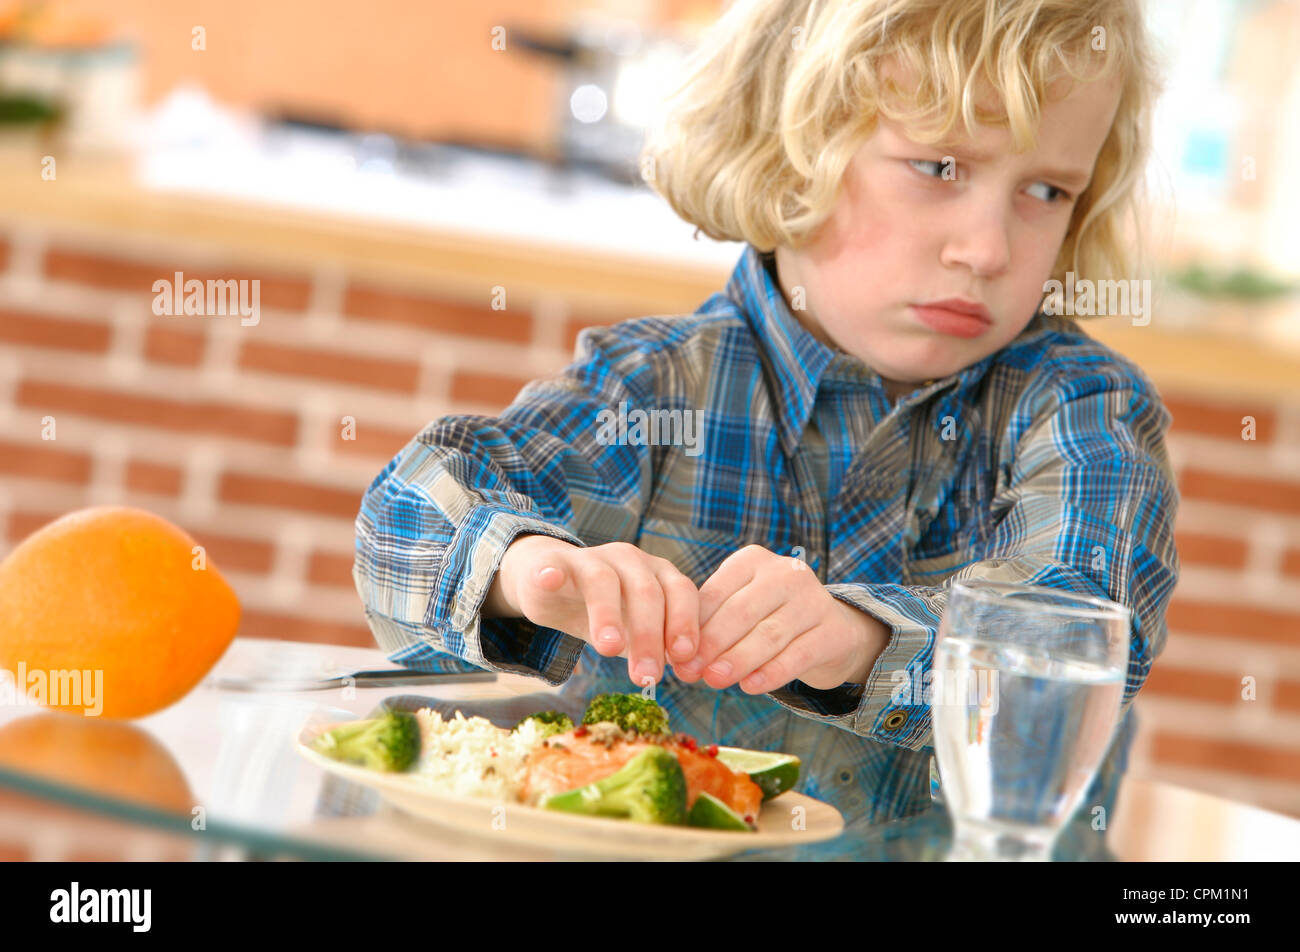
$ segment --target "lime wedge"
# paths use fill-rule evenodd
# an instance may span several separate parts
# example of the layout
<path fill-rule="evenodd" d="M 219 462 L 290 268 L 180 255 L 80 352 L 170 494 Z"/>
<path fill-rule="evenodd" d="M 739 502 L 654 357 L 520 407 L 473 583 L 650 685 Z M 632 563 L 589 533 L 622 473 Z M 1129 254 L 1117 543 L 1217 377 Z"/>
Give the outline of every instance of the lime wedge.
<path fill-rule="evenodd" d="M 722 830 L 749 831 L 753 829 L 743 818 L 718 798 L 706 792 L 700 792 L 688 815 L 688 824 L 692 826 Z"/>
<path fill-rule="evenodd" d="M 738 748 L 718 746 L 717 759 L 732 770 L 746 773 L 762 789 L 764 802 L 792 788 L 797 783 L 801 762 L 797 756 L 785 753 L 757 751 Z"/>

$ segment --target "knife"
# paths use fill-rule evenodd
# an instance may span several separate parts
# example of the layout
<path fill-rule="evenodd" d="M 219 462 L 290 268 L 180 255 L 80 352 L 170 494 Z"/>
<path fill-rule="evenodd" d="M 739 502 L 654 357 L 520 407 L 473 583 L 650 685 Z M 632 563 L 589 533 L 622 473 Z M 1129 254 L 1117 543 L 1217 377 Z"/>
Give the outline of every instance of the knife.
<path fill-rule="evenodd" d="M 304 691 L 333 689 L 350 683 L 357 688 L 496 681 L 497 673 L 488 671 L 462 672 L 423 672 L 410 669 L 397 668 L 356 671 L 318 678 L 282 679 L 234 675 L 216 676 L 204 682 L 209 686 L 218 690 L 243 691 Z"/>

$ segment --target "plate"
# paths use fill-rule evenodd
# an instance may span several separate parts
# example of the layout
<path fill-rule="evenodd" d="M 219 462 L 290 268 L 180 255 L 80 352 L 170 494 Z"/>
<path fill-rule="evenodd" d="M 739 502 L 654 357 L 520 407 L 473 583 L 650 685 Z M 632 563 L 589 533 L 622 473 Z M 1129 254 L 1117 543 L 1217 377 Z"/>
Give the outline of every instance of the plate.
<path fill-rule="evenodd" d="M 714 859 L 756 849 L 772 849 L 819 842 L 839 835 L 844 827 L 843 817 L 833 806 L 790 790 L 763 803 L 756 832 L 726 831 L 638 823 L 616 819 L 580 816 L 509 802 L 447 794 L 424 786 L 415 774 L 381 772 L 337 761 L 310 748 L 315 737 L 335 724 L 306 725 L 298 735 L 296 747 L 304 757 L 330 774 L 374 790 L 386 801 L 406 813 L 497 845 L 508 843 L 532 850 L 546 850 L 573 856 L 600 859 L 691 860 Z"/>

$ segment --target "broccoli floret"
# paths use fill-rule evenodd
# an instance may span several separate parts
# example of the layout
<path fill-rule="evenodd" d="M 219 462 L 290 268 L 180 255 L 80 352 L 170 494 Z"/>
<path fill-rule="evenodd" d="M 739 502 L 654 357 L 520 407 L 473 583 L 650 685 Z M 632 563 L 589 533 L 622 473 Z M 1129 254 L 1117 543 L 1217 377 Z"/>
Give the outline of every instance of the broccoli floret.
<path fill-rule="evenodd" d="M 513 729 L 517 731 L 521 726 L 529 721 L 536 721 L 540 736 L 544 738 L 571 730 L 575 727 L 571 718 L 566 714 L 552 710 L 530 715 L 520 720 Z"/>
<path fill-rule="evenodd" d="M 641 823 L 682 825 L 686 820 L 686 780 L 677 758 L 663 747 L 650 746 L 608 777 L 583 787 L 548 797 L 541 804 L 544 808 L 586 815 L 629 819 Z"/>
<path fill-rule="evenodd" d="M 410 712 L 389 711 L 378 718 L 347 723 L 320 735 L 312 744 L 315 750 L 337 760 L 383 771 L 404 771 L 417 759 L 420 749 L 420 729 L 416 716 Z"/>
<path fill-rule="evenodd" d="M 661 735 L 669 733 L 668 713 L 654 701 L 637 693 L 623 694 L 611 693 L 599 695 L 592 699 L 582 719 L 584 726 L 606 721 L 615 723 L 625 732 L 636 732 L 642 735 Z"/>

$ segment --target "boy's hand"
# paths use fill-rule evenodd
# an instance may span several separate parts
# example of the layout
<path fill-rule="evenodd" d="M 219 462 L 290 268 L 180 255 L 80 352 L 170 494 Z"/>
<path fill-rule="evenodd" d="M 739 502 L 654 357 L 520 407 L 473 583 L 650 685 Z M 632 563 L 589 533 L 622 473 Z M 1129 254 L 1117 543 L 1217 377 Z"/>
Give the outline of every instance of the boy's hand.
<path fill-rule="evenodd" d="M 889 631 L 882 622 L 832 596 L 802 559 L 778 555 L 754 544 L 730 555 L 700 589 L 700 647 L 697 656 L 684 664 L 673 663 L 678 678 L 691 683 L 702 677 L 711 687 L 722 689 L 739 682 L 742 690 L 752 694 L 765 693 L 797 679 L 816 689 L 832 689 L 847 681 L 864 682 L 877 656 L 888 643 Z"/>
<path fill-rule="evenodd" d="M 699 638 L 699 603 L 696 585 L 667 560 L 650 555 L 625 542 L 583 548 L 546 535 L 524 535 L 515 540 L 506 550 L 484 608 L 484 615 L 524 617 L 538 625 L 563 631 L 593 644 L 602 656 L 626 655 L 629 660 L 629 678 L 641 688 L 657 682 L 663 675 L 666 645 L 673 661 L 694 655 Z"/>

